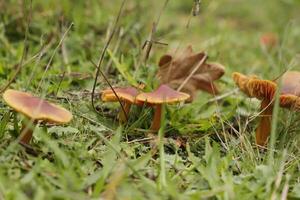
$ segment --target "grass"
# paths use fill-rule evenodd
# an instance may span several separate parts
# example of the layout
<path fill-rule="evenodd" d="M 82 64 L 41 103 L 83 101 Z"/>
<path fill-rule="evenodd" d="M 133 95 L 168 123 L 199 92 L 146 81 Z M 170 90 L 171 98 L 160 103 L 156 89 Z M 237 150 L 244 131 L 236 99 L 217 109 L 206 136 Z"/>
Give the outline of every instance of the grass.
<path fill-rule="evenodd" d="M 248 98 L 237 91 L 230 74 L 235 71 L 257 75 L 264 78 L 273 79 L 286 70 L 299 70 L 300 32 L 300 3 L 295 0 L 256 0 L 248 1 L 234 0 L 202 1 L 200 15 L 190 18 L 193 1 L 170 1 L 162 13 L 154 38 L 169 45 L 154 44 L 148 62 L 142 62 L 145 52 L 141 48 L 151 32 L 152 24 L 157 18 L 163 6 L 163 2 L 157 0 L 151 1 L 128 0 L 101 68 L 107 75 L 112 84 L 122 86 L 141 82 L 146 84 L 147 91 L 156 87 L 158 83 L 155 77 L 159 57 L 170 49 L 193 44 L 194 49 L 208 52 L 210 60 L 219 62 L 226 66 L 226 74 L 218 83 L 223 95 L 228 93 L 216 103 L 210 95 L 200 92 L 194 103 L 177 106 L 165 106 L 164 128 L 159 131 L 159 145 L 154 147 L 149 144 L 146 132 L 151 122 L 152 111 L 147 108 L 133 108 L 127 125 L 119 125 L 116 118 L 120 105 L 98 102 L 98 92 L 108 86 L 101 76 L 97 84 L 96 108 L 100 114 L 96 113 L 91 105 L 90 93 L 93 84 L 95 69 L 90 60 L 97 61 L 112 29 L 121 1 L 98 1 L 94 0 L 82 1 L 33 1 L 31 6 L 30 1 L 9 0 L 0 2 L 0 85 L 4 87 L 13 77 L 21 62 L 20 72 L 9 87 L 28 91 L 62 105 L 73 113 L 75 119 L 67 126 L 51 126 L 41 125 L 35 129 L 32 146 L 42 152 L 36 157 L 29 154 L 16 142 L 21 124 L 22 116 L 13 112 L 1 101 L 0 144 L 0 199 L 178 199 L 300 199 L 299 124 L 299 113 L 275 107 L 275 117 L 273 123 L 274 146 L 263 153 L 255 147 L 254 138 L 259 102 Z M 280 47 L 267 51 L 260 47 L 259 36 L 267 31 L 279 34 Z M 175 139 L 179 137 L 188 142 L 186 147 L 177 147 Z"/>

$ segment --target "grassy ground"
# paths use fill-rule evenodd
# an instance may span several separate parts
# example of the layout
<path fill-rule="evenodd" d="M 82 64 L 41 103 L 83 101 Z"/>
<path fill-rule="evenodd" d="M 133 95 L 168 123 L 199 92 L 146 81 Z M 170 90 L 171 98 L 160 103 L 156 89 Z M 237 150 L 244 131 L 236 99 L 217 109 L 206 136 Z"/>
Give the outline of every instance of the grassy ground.
<path fill-rule="evenodd" d="M 105 72 L 113 85 L 124 86 L 136 81 L 145 83 L 148 91 L 159 83 L 154 77 L 159 57 L 170 49 L 192 44 L 194 49 L 207 51 L 211 60 L 219 62 L 226 66 L 226 73 L 218 83 L 223 94 L 229 94 L 217 102 L 211 101 L 213 97 L 201 92 L 193 103 L 180 106 L 167 106 L 165 114 L 165 128 L 160 131 L 160 136 L 165 135 L 169 140 L 159 143 L 158 149 L 148 144 L 146 131 L 151 121 L 151 110 L 134 108 L 130 115 L 129 123 L 123 126 L 119 125 L 116 118 L 119 107 L 117 103 L 113 104 L 104 103 L 97 99 L 95 103 L 100 114 L 96 113 L 91 106 L 90 93 L 93 83 L 95 68 L 90 61 L 97 61 L 112 29 L 121 1 L 98 1 L 94 0 L 78 1 L 65 0 L 33 1 L 32 7 L 29 0 L 0 1 L 0 86 L 3 87 L 14 75 L 18 68 L 18 63 L 22 62 L 22 68 L 10 88 L 28 91 L 62 105 L 73 112 L 75 119 L 67 126 L 49 126 L 41 125 L 35 129 L 32 146 L 42 152 L 37 158 L 27 153 L 16 142 L 21 124 L 22 116 L 12 111 L 1 101 L 0 144 L 0 199 L 100 199 L 193 199 L 300 199 L 299 114 L 284 109 L 275 109 L 273 132 L 276 139 L 275 146 L 262 153 L 255 147 L 254 138 L 259 102 L 248 98 L 238 91 L 231 78 L 231 72 L 236 71 L 272 79 L 288 69 L 299 70 L 300 34 L 300 2 L 296 0 L 253 0 L 249 1 L 235 0 L 202 1 L 200 15 L 190 18 L 193 1 L 171 0 L 163 11 L 154 38 L 169 45 L 154 45 L 147 63 L 141 62 L 145 52 L 141 48 L 151 32 L 152 24 L 157 18 L 164 3 L 157 0 L 150 1 L 128 0 L 111 44 L 101 69 Z M 259 36 L 266 32 L 278 33 L 280 45 L 269 52 L 260 47 Z M 178 147 L 173 138 L 181 137 L 188 142 L 186 147 Z M 96 93 L 108 86 L 103 79 L 99 78 Z"/>

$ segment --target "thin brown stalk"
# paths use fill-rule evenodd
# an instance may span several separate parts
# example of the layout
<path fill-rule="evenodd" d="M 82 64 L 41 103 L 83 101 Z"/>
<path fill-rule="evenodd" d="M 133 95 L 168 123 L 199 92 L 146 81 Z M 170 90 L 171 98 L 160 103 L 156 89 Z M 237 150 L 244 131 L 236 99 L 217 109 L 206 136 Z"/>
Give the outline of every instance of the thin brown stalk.
<path fill-rule="evenodd" d="M 103 70 L 99 69 L 99 72 L 107 83 L 113 92 L 115 96 L 116 96 L 118 101 L 120 105 L 124 115 L 126 119 L 127 122 L 128 120 L 128 118 L 127 113 L 119 97 L 115 91 L 113 87 L 105 75 L 102 71 Z M 90 62 L 96 67 L 98 66 L 91 60 Z M 98 111 L 94 108 L 97 113 Z M 92 92 L 92 96 L 94 96 L 93 94 Z"/>
<path fill-rule="evenodd" d="M 157 31 L 157 27 L 159 23 L 161 16 L 167 5 L 169 1 L 170 0 L 165 0 L 164 4 L 161 10 L 160 11 L 157 19 L 155 23 L 154 21 L 153 23 L 150 35 L 148 40 L 144 43 L 143 48 L 146 47 L 146 51 L 144 59 L 144 63 L 145 62 L 148 60 L 153 44 L 155 40 L 154 40 L 156 29 Z M 158 43 L 157 41 L 156 43 Z"/>
<path fill-rule="evenodd" d="M 118 23 L 121 15 L 122 13 L 123 8 L 125 4 L 126 0 L 123 0 L 119 10 L 118 13 L 117 18 L 116 18 L 114 26 L 110 35 L 101 53 L 100 57 L 96 66 L 96 73 L 92 90 L 91 99 L 91 103 L 93 108 L 96 113 L 98 113 L 98 112 L 95 106 L 94 101 L 94 95 L 96 87 L 98 81 L 98 77 L 100 73 L 104 75 L 101 70 L 101 65 L 103 61 L 104 57 L 105 54 L 114 35 L 117 28 Z M 94 64 L 93 61 L 92 63 Z M 122 108 L 123 110 L 123 107 Z"/>
<path fill-rule="evenodd" d="M 205 54 L 198 64 L 185 79 L 178 88 L 177 91 L 181 91 L 181 90 L 190 79 L 195 73 L 203 64 L 207 58 L 207 54 Z"/>

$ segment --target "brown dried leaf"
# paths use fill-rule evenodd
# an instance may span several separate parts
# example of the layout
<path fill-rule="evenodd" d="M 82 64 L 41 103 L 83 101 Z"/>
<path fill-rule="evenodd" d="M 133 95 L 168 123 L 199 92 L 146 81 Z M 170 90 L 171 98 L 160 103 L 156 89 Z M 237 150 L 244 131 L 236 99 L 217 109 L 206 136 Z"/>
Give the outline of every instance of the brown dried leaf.
<path fill-rule="evenodd" d="M 159 61 L 159 69 L 157 75 L 159 79 L 161 84 L 166 84 L 175 89 L 178 89 L 191 95 L 191 101 L 195 97 L 197 90 L 203 90 L 211 94 L 216 94 L 219 92 L 216 86 L 213 82 L 221 77 L 225 73 L 224 68 L 221 64 L 215 63 L 206 63 L 207 57 L 205 52 L 194 53 L 192 48 L 193 47 L 189 46 L 181 52 L 177 52 L 170 54 L 166 54 L 161 57 Z"/>

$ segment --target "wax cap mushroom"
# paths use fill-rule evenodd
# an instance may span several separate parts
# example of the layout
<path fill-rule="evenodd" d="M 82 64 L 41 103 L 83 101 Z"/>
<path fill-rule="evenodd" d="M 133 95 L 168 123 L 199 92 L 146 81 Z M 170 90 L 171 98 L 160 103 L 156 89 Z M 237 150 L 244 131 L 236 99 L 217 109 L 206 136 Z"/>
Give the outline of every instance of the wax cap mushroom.
<path fill-rule="evenodd" d="M 72 115 L 70 112 L 63 108 L 57 105 L 48 102 L 44 100 L 37 97 L 35 97 L 28 93 L 10 89 L 9 89 L 4 92 L 3 97 L 4 101 L 11 107 L 18 112 L 22 113 L 23 114 L 29 118 L 35 121 L 37 120 L 41 120 L 49 122 L 62 124 L 67 123 L 72 120 Z"/>
<path fill-rule="evenodd" d="M 162 104 L 173 104 L 179 102 L 183 102 L 191 97 L 189 96 L 191 95 L 182 92 L 178 92 L 166 85 L 160 85 L 155 91 L 147 93 L 143 93 L 139 94 L 136 98 L 137 102 L 141 103 L 145 103 L 152 106 L 155 106 L 155 111 L 154 116 L 151 127 L 150 129 L 154 131 L 158 131 L 160 127 L 161 115 Z"/>
<path fill-rule="evenodd" d="M 153 105 L 166 103 L 169 104 L 180 102 L 187 100 L 190 96 L 191 95 L 182 92 L 178 92 L 175 90 L 166 85 L 160 85 L 155 91 L 147 93 L 143 93 L 139 94 L 136 98 L 137 102 L 141 103 L 145 103 Z"/>
<path fill-rule="evenodd" d="M 124 102 L 124 111 L 122 109 L 119 113 L 119 118 L 120 122 L 125 122 L 127 121 L 127 117 L 130 111 L 131 105 L 134 104 L 138 104 L 136 101 L 136 97 L 139 93 L 139 92 L 136 88 L 132 87 L 127 87 L 123 88 L 114 88 L 114 92 L 112 89 L 107 89 L 102 91 L 101 93 L 101 97 L 102 101 L 107 102 L 117 102 L 119 96 L 120 101 Z"/>
<path fill-rule="evenodd" d="M 282 78 L 282 84 L 280 96 L 280 106 L 286 108 L 297 110 L 299 110 L 300 108 L 300 72 L 296 71 L 289 71 L 284 74 Z"/>
<path fill-rule="evenodd" d="M 35 97 L 28 93 L 10 89 L 9 89 L 4 92 L 3 97 L 4 101 L 11 107 L 16 111 L 21 113 L 30 119 L 34 123 L 37 121 L 42 121 L 60 124 L 64 124 L 69 122 L 72 118 L 72 114 L 65 109 L 57 105 L 55 105 L 37 97 Z M 25 144 L 29 144 L 30 141 L 32 137 L 33 128 L 27 127 L 23 127 L 20 139 L 20 143 Z"/>
<path fill-rule="evenodd" d="M 278 87 L 276 81 L 266 80 L 262 80 L 255 76 L 246 76 L 242 74 L 236 72 L 231 76 L 239 88 L 246 94 L 250 97 L 253 97 L 261 100 L 261 104 L 260 123 L 256 131 L 256 143 L 261 146 L 265 146 L 270 133 L 271 127 L 271 120 L 273 108 L 273 104 L 274 96 Z M 290 71 L 285 73 L 282 77 L 282 83 L 279 98 L 279 106 L 285 108 L 296 109 L 300 109 L 300 72 L 294 71 Z"/>
<path fill-rule="evenodd" d="M 136 96 L 140 93 L 139 92 L 136 88 L 132 87 L 126 87 L 124 88 L 114 88 L 114 90 L 116 92 L 114 93 L 112 89 L 107 89 L 102 91 L 101 94 L 101 99 L 106 102 L 115 102 L 119 100 L 115 94 L 115 93 L 116 93 L 120 99 L 121 100 L 127 101 L 131 103 L 135 103 Z"/>
<path fill-rule="evenodd" d="M 260 99 L 266 99 L 272 100 L 273 97 L 276 91 L 277 86 L 275 82 L 268 80 L 262 80 L 260 79 L 256 76 L 246 76 L 240 73 L 234 72 L 232 75 L 232 77 L 235 82 L 240 89 L 246 94 L 250 97 L 254 97 Z"/>

